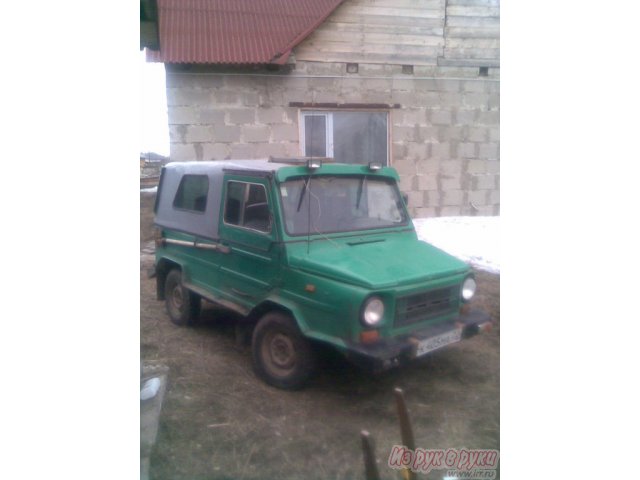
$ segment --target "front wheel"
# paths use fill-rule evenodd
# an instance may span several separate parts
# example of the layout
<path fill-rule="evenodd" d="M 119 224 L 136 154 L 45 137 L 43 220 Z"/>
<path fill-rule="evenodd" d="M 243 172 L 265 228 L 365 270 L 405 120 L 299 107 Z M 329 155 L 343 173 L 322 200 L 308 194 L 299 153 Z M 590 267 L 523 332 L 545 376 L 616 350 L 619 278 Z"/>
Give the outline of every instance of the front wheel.
<path fill-rule="evenodd" d="M 299 389 L 308 381 L 315 369 L 315 356 L 312 345 L 301 333 L 293 319 L 289 316 L 279 312 L 271 312 L 261 318 L 254 331 L 252 341 L 252 351 L 254 372 L 267 383 L 276 387 L 289 390 Z"/>
<path fill-rule="evenodd" d="M 199 296 L 185 288 L 182 283 L 182 271 L 174 269 L 166 276 L 165 287 L 165 296 L 166 308 L 170 318 L 173 323 L 181 326 L 193 324 L 200 312 L 201 304 L 201 300 Z"/>

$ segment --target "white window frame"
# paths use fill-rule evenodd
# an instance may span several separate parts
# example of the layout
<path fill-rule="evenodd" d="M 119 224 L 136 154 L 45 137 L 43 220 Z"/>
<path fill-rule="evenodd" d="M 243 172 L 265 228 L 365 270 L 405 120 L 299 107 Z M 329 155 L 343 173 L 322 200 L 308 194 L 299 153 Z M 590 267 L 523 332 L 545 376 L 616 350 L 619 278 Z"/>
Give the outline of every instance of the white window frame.
<path fill-rule="evenodd" d="M 325 149 L 327 158 L 333 158 L 333 112 L 328 111 L 306 110 L 300 112 L 301 116 L 301 120 L 299 126 L 299 134 L 301 149 L 301 155 L 306 157 L 306 137 L 305 133 L 306 123 L 306 118 L 315 116 L 324 117 L 325 119 Z"/>

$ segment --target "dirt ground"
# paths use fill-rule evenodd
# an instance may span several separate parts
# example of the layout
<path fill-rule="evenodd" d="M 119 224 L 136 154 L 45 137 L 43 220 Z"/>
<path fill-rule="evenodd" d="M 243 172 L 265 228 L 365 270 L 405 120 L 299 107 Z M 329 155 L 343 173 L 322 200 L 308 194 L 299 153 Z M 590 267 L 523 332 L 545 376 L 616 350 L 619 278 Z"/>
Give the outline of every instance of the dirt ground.
<path fill-rule="evenodd" d="M 148 247 L 153 235 L 151 226 L 154 194 L 141 194 L 141 360 L 169 366 L 168 386 L 164 402 L 157 441 L 151 456 L 151 478 L 155 480 L 173 479 L 364 479 L 364 470 L 359 433 L 367 429 L 375 441 L 379 469 L 383 479 L 399 479 L 399 473 L 388 468 L 386 462 L 392 446 L 401 442 L 393 394 L 394 386 L 403 388 L 410 413 L 417 448 L 468 448 L 499 449 L 499 390 L 500 276 L 477 271 L 478 290 L 472 305 L 484 309 L 495 319 L 495 328 L 490 332 L 444 349 L 405 367 L 374 376 L 358 369 L 330 352 L 323 353 L 321 372 L 306 389 L 296 392 L 286 392 L 267 386 L 254 376 L 251 365 L 250 347 L 236 345 L 233 325 L 234 315 L 204 303 L 201 322 L 190 328 L 175 327 L 168 319 L 163 302 L 155 300 L 155 280 L 147 278 L 147 269 L 154 263 Z M 441 470 L 426 477 L 441 479 L 446 472 Z"/>

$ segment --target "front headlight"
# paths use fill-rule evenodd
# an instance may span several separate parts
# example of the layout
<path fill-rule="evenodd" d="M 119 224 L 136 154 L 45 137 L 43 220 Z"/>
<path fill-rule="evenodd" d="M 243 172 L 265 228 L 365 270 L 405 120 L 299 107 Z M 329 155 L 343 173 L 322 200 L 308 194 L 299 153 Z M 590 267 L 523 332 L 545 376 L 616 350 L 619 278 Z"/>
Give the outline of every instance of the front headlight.
<path fill-rule="evenodd" d="M 466 302 L 470 301 L 474 295 L 476 290 L 476 283 L 473 277 L 468 277 L 463 281 L 461 292 L 462 300 Z"/>
<path fill-rule="evenodd" d="M 367 326 L 372 327 L 380 323 L 383 317 L 384 313 L 384 304 L 382 300 L 378 297 L 373 296 L 366 300 L 362 312 L 362 322 Z"/>

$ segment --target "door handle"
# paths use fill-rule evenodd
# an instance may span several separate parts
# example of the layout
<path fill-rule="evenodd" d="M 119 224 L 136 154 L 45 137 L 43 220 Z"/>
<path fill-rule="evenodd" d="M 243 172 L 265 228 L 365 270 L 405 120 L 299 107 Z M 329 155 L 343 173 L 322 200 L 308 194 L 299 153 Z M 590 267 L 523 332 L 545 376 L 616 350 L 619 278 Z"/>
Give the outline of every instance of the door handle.
<path fill-rule="evenodd" d="M 239 290 L 235 288 L 231 288 L 232 291 L 238 295 L 244 297 L 251 297 L 253 296 L 245 292 Z"/>

